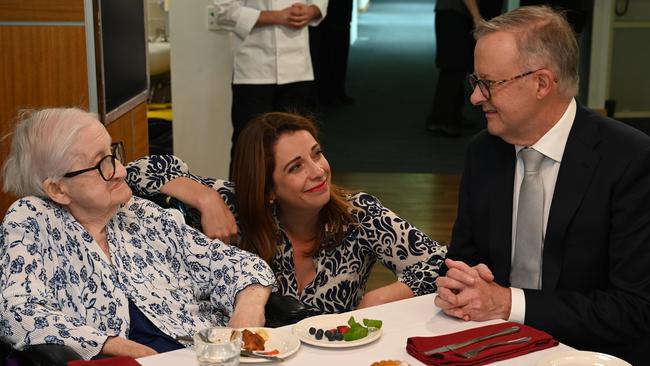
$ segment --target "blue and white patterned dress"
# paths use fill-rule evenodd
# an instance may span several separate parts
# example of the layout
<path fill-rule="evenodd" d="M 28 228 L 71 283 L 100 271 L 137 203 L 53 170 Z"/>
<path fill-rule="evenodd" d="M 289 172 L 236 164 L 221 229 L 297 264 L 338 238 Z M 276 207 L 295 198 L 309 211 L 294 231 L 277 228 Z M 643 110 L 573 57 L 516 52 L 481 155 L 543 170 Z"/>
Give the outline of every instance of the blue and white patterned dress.
<path fill-rule="evenodd" d="M 146 200 L 135 197 L 120 207 L 117 213 L 106 225 L 107 239 L 111 255 L 110 260 L 82 225 L 64 208 L 49 200 L 30 196 L 16 201 L 9 209 L 0 228 L 0 338 L 18 349 L 34 344 L 52 343 L 69 345 L 86 360 L 98 354 L 108 336 L 129 336 L 129 299 L 162 331 L 171 336 L 194 334 L 195 330 L 227 323 L 234 308 L 235 295 L 250 284 L 272 285 L 275 279 L 269 266 L 257 256 L 209 238 L 184 224 L 183 218 Z"/>
<path fill-rule="evenodd" d="M 375 197 L 365 193 L 358 193 L 349 197 L 350 203 L 357 208 L 353 213 L 357 223 L 349 227 L 343 243 L 332 248 L 316 253 L 313 258 L 316 275 L 313 281 L 299 294 L 292 257 L 294 253 L 289 238 L 280 227 L 281 240 L 278 244 L 278 251 L 271 265 L 277 279 L 280 293 L 298 299 L 314 313 L 339 313 L 355 309 L 364 294 L 366 284 L 373 265 L 378 260 L 395 273 L 399 282 L 406 284 L 417 296 L 437 291 L 435 281 L 446 254 L 446 247 L 439 244 L 382 205 Z M 127 166 L 127 182 L 137 194 L 146 196 L 158 193 L 162 185 L 178 176 L 187 176 L 217 190 L 236 216 L 234 185 L 226 181 L 199 177 L 190 173 L 186 164 L 174 155 L 144 157 Z"/>

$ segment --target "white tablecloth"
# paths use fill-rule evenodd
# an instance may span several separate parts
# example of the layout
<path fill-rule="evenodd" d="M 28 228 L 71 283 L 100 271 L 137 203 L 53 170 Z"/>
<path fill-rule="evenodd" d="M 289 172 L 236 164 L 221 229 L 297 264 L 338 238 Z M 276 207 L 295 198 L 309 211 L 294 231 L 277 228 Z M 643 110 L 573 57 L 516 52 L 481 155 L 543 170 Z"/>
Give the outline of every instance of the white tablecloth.
<path fill-rule="evenodd" d="M 428 295 L 350 312 L 358 319 L 364 318 L 381 319 L 383 323 L 381 338 L 371 344 L 345 349 L 322 348 L 303 344 L 297 353 L 285 360 L 282 365 L 318 366 L 369 365 L 374 362 L 385 359 L 403 360 L 413 366 L 424 365 L 406 352 L 406 342 L 408 337 L 415 336 L 432 336 L 455 332 L 470 328 L 496 323 L 501 321 L 479 322 L 469 322 L 453 319 L 445 315 L 434 306 L 433 301 L 435 295 Z M 198 365 L 193 350 L 185 349 L 138 359 L 138 362 L 145 366 L 193 366 Z M 574 350 L 564 344 L 558 346 L 505 361 L 494 363 L 494 365 L 516 365 L 521 366 L 534 365 L 542 358 L 556 352 Z M 278 329 L 284 332 L 291 333 L 293 326 L 287 326 Z"/>

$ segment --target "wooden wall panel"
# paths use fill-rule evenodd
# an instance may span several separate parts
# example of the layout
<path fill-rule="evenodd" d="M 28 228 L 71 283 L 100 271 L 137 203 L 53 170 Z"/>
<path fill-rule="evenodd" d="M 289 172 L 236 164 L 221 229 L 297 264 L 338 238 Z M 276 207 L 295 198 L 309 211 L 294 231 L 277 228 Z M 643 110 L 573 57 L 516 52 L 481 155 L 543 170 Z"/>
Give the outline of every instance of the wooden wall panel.
<path fill-rule="evenodd" d="M 51 106 L 76 106 L 88 109 L 88 83 L 86 62 L 85 31 L 82 26 L 0 26 L 0 98 L 0 119 L 3 123 L 15 117 L 18 110 L 24 108 Z"/>
<path fill-rule="evenodd" d="M 126 113 L 109 124 L 105 126 L 111 136 L 113 142 L 122 142 L 124 146 L 124 157 L 127 163 L 133 159 L 133 153 L 131 148 L 133 140 L 133 134 L 131 133 L 132 119 L 131 113 Z"/>
<path fill-rule="evenodd" d="M 133 123 L 133 136 L 134 136 L 132 148 L 133 154 L 133 158 L 136 159 L 149 154 L 148 131 L 147 108 L 146 103 L 142 103 L 132 111 L 134 120 Z"/>
<path fill-rule="evenodd" d="M 125 150 L 125 161 L 129 162 L 148 154 L 149 147 L 148 144 L 148 124 L 146 114 L 146 104 L 142 103 L 106 126 L 106 127 L 114 142 L 120 141 L 123 142 Z"/>
<path fill-rule="evenodd" d="M 85 31 L 83 26 L 0 26 L 0 137 L 5 136 L 13 130 L 17 113 L 20 109 L 39 108 L 54 106 L 76 106 L 88 110 L 88 87 L 85 38 Z M 0 167 L 9 151 L 10 139 L 0 140 Z M 0 214 L 3 214 L 13 199 L 0 192 Z"/>
<path fill-rule="evenodd" d="M 0 21 L 84 21 L 84 5 L 83 0 L 0 0 Z"/>

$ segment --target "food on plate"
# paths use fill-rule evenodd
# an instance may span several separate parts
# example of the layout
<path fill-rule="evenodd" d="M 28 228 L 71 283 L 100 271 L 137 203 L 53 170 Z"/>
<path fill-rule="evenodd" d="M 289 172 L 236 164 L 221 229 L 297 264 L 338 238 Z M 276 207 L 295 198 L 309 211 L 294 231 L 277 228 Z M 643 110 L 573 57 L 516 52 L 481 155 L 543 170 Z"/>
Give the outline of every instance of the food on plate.
<path fill-rule="evenodd" d="M 280 353 L 277 349 L 265 350 L 265 344 L 269 339 L 269 335 L 266 329 L 258 328 L 253 331 L 248 329 L 242 329 L 242 349 L 260 354 L 274 356 Z"/>
<path fill-rule="evenodd" d="M 345 341 L 352 341 L 360 339 L 366 337 L 368 334 L 368 328 L 359 323 L 355 321 L 354 317 L 352 317 L 348 320 L 348 324 L 351 328 L 345 333 L 344 338 Z"/>
<path fill-rule="evenodd" d="M 365 319 L 364 317 L 363 322 L 363 324 L 367 327 L 371 328 L 375 328 L 380 329 L 382 326 L 383 322 L 381 320 L 369 319 Z"/>
<path fill-rule="evenodd" d="M 265 339 L 260 335 L 245 328 L 242 332 L 242 348 L 248 351 L 262 351 L 266 348 L 264 348 Z"/>
<path fill-rule="evenodd" d="M 311 327 L 307 330 L 309 334 L 315 337 L 316 340 L 320 340 L 324 338 L 331 342 L 338 341 L 345 341 L 349 342 L 364 338 L 371 332 L 380 329 L 383 321 L 374 319 L 363 319 L 363 325 L 355 320 L 354 317 L 350 317 L 347 325 L 340 325 L 333 328 L 325 330 Z"/>
<path fill-rule="evenodd" d="M 369 366 L 409 366 L 407 363 L 399 360 L 382 360 L 373 363 Z"/>
<path fill-rule="evenodd" d="M 270 340 L 269 339 L 269 335 L 266 329 L 260 328 L 259 328 L 254 331 L 254 333 L 255 333 L 261 337 L 266 341 Z"/>
<path fill-rule="evenodd" d="M 273 356 L 277 355 L 280 353 L 279 350 L 275 349 L 268 351 L 255 351 L 256 354 L 260 354 L 264 355 Z"/>

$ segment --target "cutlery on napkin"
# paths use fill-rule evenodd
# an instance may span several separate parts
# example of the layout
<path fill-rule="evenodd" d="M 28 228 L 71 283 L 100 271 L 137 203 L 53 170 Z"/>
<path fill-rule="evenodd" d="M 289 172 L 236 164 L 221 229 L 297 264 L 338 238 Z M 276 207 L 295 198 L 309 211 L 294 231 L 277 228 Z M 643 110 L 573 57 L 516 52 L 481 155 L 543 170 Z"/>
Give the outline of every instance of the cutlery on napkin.
<path fill-rule="evenodd" d="M 510 334 L 520 331 L 520 326 L 514 326 L 492 333 L 473 338 L 469 340 L 461 342 L 446 345 L 422 352 L 429 356 L 434 354 L 439 353 L 456 350 L 456 349 L 460 348 L 489 339 Z"/>
<path fill-rule="evenodd" d="M 427 365 L 438 366 L 449 366 L 453 365 L 466 366 L 476 366 L 507 359 L 555 346 L 559 343 L 548 334 L 528 326 L 511 322 L 504 322 L 465 330 L 460 332 L 430 337 L 408 337 L 406 349 L 409 354 Z M 495 342 L 503 342 L 524 337 L 531 337 L 530 341 L 502 345 L 484 349 L 474 357 L 468 358 L 463 357 L 461 353 Z M 430 354 L 425 354 L 426 351 L 469 341 L 469 340 L 483 337 L 481 341 L 466 344 L 453 350 Z M 499 336 L 484 338 L 487 336 L 502 332 Z M 518 326 L 518 331 L 507 330 Z M 507 334 L 503 334 L 505 330 Z"/>

